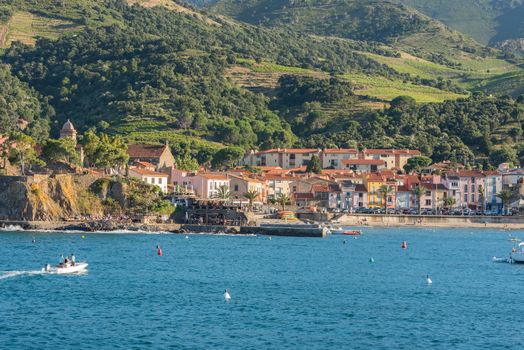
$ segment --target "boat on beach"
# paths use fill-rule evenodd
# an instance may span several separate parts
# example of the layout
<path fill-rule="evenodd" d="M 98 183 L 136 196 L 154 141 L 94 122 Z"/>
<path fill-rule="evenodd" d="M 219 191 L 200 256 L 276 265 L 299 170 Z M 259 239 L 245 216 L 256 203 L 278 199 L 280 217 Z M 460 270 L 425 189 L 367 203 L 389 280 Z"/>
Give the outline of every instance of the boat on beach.
<path fill-rule="evenodd" d="M 42 269 L 42 272 L 46 273 L 55 274 L 70 274 L 81 273 L 87 271 L 88 264 L 84 262 L 80 262 L 73 264 L 69 263 L 67 264 L 61 263 L 55 266 L 50 266 L 52 265 L 48 264 Z"/>
<path fill-rule="evenodd" d="M 524 242 L 522 242 L 518 244 L 518 248 L 513 250 L 511 254 L 511 261 L 515 263 L 524 263 Z"/>

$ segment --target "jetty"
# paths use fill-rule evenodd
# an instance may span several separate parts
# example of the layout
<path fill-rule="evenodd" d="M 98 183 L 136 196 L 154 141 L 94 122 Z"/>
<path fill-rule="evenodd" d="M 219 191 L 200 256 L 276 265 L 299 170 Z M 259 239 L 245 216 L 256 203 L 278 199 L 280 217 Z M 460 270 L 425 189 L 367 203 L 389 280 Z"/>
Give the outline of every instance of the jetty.
<path fill-rule="evenodd" d="M 249 234 L 264 235 L 277 236 L 300 237 L 312 237 L 321 238 L 327 236 L 330 231 L 325 227 L 317 225 L 299 224 L 262 224 L 258 226 L 240 226 L 240 234 Z"/>

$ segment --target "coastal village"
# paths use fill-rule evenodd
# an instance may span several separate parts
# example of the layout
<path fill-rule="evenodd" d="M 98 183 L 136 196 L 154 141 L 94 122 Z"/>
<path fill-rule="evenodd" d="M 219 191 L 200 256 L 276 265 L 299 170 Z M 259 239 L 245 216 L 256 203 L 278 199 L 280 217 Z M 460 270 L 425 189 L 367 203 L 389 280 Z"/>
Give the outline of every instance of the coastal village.
<path fill-rule="evenodd" d="M 292 221 L 297 217 L 317 219 L 356 215 L 430 215 L 481 216 L 517 215 L 524 205 L 524 169 L 513 167 L 509 164 L 500 164 L 499 169 L 487 170 L 472 169 L 460 164 L 445 161 L 433 164 L 417 150 L 399 149 L 300 149 L 280 148 L 248 152 L 232 166 L 224 169 L 211 169 L 203 167 L 195 171 L 179 169 L 170 145 L 126 144 L 126 164 L 122 167 L 88 167 L 84 158 L 84 147 L 77 142 L 77 131 L 71 122 L 67 121 L 60 130 L 60 140 L 70 140 L 83 166 L 50 171 L 44 167 L 45 174 L 31 173 L 24 178 L 62 175 L 67 172 L 97 179 L 117 176 L 131 178 L 157 189 L 164 200 L 171 202 L 174 208 L 182 207 L 185 214 L 177 220 L 194 224 L 237 225 L 249 223 L 249 218 L 233 214 L 249 212 L 261 217 Z M 5 169 L 14 166 L 6 164 L 9 152 L 20 146 L 4 137 L 0 140 L 3 148 Z M 1 176 L 3 183 L 12 178 L 20 180 L 20 174 Z M 163 215 L 154 220 L 173 220 L 170 216 Z M 4 219 L 17 219 L 4 213 Z M 41 152 L 35 144 L 36 152 Z"/>

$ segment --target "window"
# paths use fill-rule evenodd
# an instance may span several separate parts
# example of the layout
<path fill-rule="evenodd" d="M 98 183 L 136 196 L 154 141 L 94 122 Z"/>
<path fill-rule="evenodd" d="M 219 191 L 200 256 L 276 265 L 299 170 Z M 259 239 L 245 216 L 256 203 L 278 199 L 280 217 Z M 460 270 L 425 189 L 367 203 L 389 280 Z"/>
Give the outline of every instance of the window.
<path fill-rule="evenodd" d="M 472 185 L 471 188 L 471 192 L 474 193 L 475 193 L 475 185 Z"/>
<path fill-rule="evenodd" d="M 471 199 L 472 202 L 475 202 L 475 196 L 476 195 L 472 194 Z"/>
<path fill-rule="evenodd" d="M 425 193 L 425 196 L 431 196 L 431 191 L 427 190 Z"/>
<path fill-rule="evenodd" d="M 468 186 L 466 185 L 464 185 L 464 192 L 467 193 L 468 191 Z"/>
<path fill-rule="evenodd" d="M 456 190 L 452 190 L 452 196 L 456 196 Z"/>
<path fill-rule="evenodd" d="M 464 202 L 468 202 L 468 196 L 466 193 L 464 196 Z"/>
<path fill-rule="evenodd" d="M 425 205 L 427 206 L 431 206 L 431 200 L 429 199 L 427 199 Z"/>
<path fill-rule="evenodd" d="M 458 182 L 452 182 L 451 185 L 453 187 L 458 187 Z"/>
<path fill-rule="evenodd" d="M 234 191 L 239 191 L 239 186 L 238 185 L 234 185 Z"/>

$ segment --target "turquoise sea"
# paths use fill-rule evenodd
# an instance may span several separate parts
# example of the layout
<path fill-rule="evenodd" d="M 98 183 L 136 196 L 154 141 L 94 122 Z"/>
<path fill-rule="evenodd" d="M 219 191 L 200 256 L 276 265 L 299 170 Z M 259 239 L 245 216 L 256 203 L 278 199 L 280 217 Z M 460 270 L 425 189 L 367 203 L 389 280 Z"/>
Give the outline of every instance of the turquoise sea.
<path fill-rule="evenodd" d="M 96 234 L 64 233 L 0 232 L 0 349 L 395 349 L 524 349 L 524 266 L 491 262 L 493 256 L 508 256 L 513 243 L 508 240 L 510 233 L 497 230 L 445 229 L 365 229 L 362 237 L 331 236 L 324 239 L 251 236 L 203 235 L 145 234 Z M 88 274 L 73 276 L 45 275 L 39 272 L 46 262 L 54 263 L 62 256 L 74 252 L 78 261 L 87 260 L 89 264 Z M 222 296 L 227 287 L 233 299 L 227 303 Z M 164 255 L 157 256 L 156 245 L 161 245 Z M 408 242 L 408 250 L 400 249 L 403 240 Z M 426 274 L 431 276 L 433 285 L 426 284 Z M 522 232 L 511 232 L 515 236 L 524 239 Z"/>

